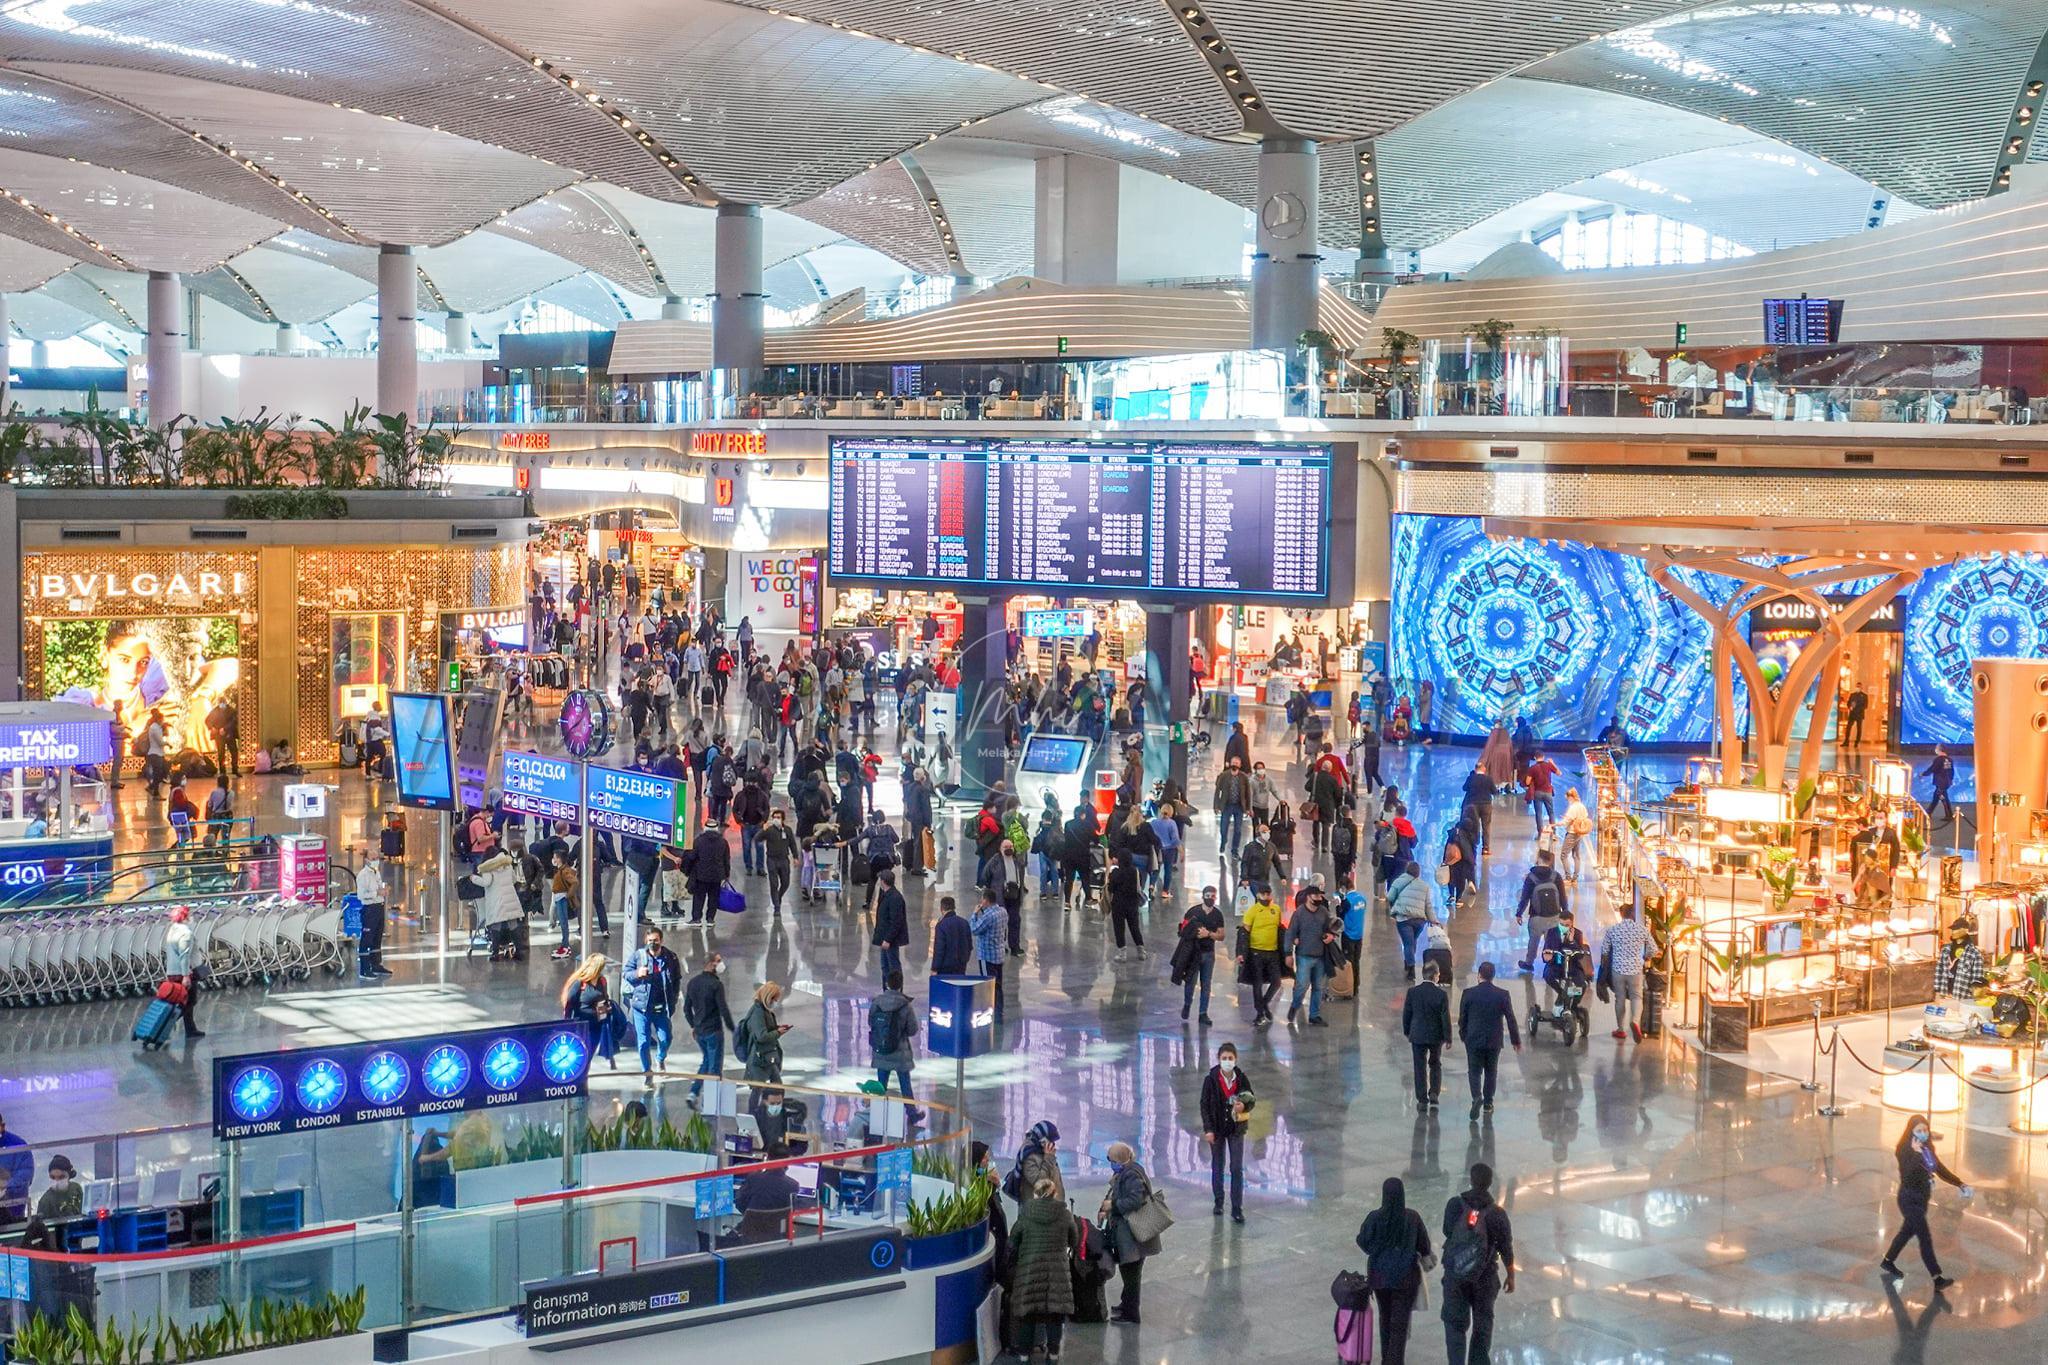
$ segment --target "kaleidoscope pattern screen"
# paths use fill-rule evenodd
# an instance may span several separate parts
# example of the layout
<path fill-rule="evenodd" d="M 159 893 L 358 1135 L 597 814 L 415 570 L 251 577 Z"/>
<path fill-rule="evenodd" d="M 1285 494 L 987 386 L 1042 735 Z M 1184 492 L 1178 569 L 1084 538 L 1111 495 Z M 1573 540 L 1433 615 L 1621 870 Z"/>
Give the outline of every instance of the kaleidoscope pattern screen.
<path fill-rule="evenodd" d="M 2048 566 L 2022 556 L 1998 556 L 1967 560 L 1929 570 L 1910 592 L 1904 623 L 1904 665 L 1901 737 L 1906 744 L 1969 743 L 1973 735 L 1973 705 L 1969 663 L 1979 657 L 2048 657 Z"/>
<path fill-rule="evenodd" d="M 218 1058 L 214 1069 L 215 1133 L 223 1140 L 267 1136 L 429 1114 L 567 1098 L 584 1094 L 592 1048 L 582 1025 L 553 1021 L 415 1038 Z"/>
<path fill-rule="evenodd" d="M 1704 742 L 1713 734 L 1710 632 L 1695 614 L 1657 586 L 1639 560 L 1611 552 L 1522 541 L 1492 542 L 1478 519 L 1405 514 L 1394 518 L 1392 664 L 1397 689 L 1411 695 L 1424 678 L 1435 684 L 1432 729 L 1449 735 L 1482 736 L 1498 721 L 1526 715 L 1545 740 L 1591 741 L 1616 715 L 1636 742 Z M 1729 580 L 1687 573 L 1686 582 L 1714 600 L 1734 590 Z"/>

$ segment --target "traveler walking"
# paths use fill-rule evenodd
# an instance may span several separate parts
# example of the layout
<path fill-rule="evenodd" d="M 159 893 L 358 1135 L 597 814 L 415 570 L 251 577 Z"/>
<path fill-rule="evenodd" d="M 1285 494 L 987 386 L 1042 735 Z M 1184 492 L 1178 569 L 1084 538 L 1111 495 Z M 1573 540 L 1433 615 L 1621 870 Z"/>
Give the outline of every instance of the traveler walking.
<path fill-rule="evenodd" d="M 655 1069 L 665 1069 L 673 1035 L 672 1023 L 682 986 L 682 969 L 678 956 L 665 946 L 662 930 L 651 926 L 646 929 L 643 946 L 631 952 L 622 968 L 622 978 L 645 1088 L 653 1089 Z"/>
<path fill-rule="evenodd" d="M 1139 958 L 1146 956 L 1143 934 L 1138 915 L 1144 904 L 1145 896 L 1141 880 L 1130 856 L 1126 853 L 1112 853 L 1105 894 L 1116 946 L 1114 960 L 1118 962 L 1124 961 L 1127 934 Z"/>
<path fill-rule="evenodd" d="M 797 840 L 784 812 L 778 808 L 773 810 L 757 841 L 756 851 L 763 861 L 768 881 L 773 915 L 780 915 L 784 898 L 791 884 L 792 870 L 797 854 Z"/>
<path fill-rule="evenodd" d="M 693 857 L 690 864 L 691 915 L 688 924 L 708 927 L 716 919 L 721 887 L 731 877 L 731 853 L 722 829 L 718 823 L 708 819 L 692 846 Z"/>
<path fill-rule="evenodd" d="M 781 1038 L 793 1026 L 779 1022 L 775 1012 L 784 992 L 779 984 L 767 981 L 755 990 L 752 1005 L 735 1030 L 735 1052 L 745 1065 L 744 1080 L 750 1083 L 768 1082 L 778 1086 L 782 1083 L 783 1050 Z"/>
<path fill-rule="evenodd" d="M 1422 879 L 1420 865 L 1411 860 L 1387 888 L 1388 911 L 1401 943 L 1405 979 L 1411 983 L 1416 980 L 1417 966 L 1422 954 L 1426 927 L 1433 917 L 1433 907 L 1429 889 Z"/>
<path fill-rule="evenodd" d="M 1246 812 L 1250 808 L 1252 797 L 1251 783 L 1239 760 L 1233 757 L 1216 779 L 1213 806 L 1218 816 L 1218 837 L 1221 850 L 1227 859 L 1236 855 L 1242 838 Z"/>
<path fill-rule="evenodd" d="M 700 1049 L 699 1079 L 692 1081 L 688 1102 L 694 1107 L 701 1093 L 702 1077 L 720 1077 L 722 1073 L 725 1039 L 734 1029 L 722 978 L 726 967 L 719 952 L 707 954 L 699 973 L 691 978 L 683 999 L 684 1019 Z"/>
<path fill-rule="evenodd" d="M 1328 975 L 1327 952 L 1339 936 L 1339 926 L 1330 915 L 1326 896 L 1305 890 L 1297 897 L 1295 909 L 1285 931 L 1286 944 L 1295 961 L 1295 984 L 1288 1013 L 1288 1023 L 1296 1023 L 1306 996 L 1308 1008 L 1307 1022 L 1314 1026 L 1327 1026 L 1321 1012 L 1324 987 Z"/>
<path fill-rule="evenodd" d="M 1256 1100 L 1250 1079 L 1238 1068 L 1236 1047 L 1226 1042 L 1217 1049 L 1217 1062 L 1204 1077 L 1199 1106 L 1204 1138 L 1211 1154 L 1213 1215 L 1220 1218 L 1224 1212 L 1224 1180 L 1226 1163 L 1230 1174 L 1230 1215 L 1233 1222 L 1243 1224 L 1243 1196 L 1244 1190 L 1243 1145 L 1249 1114 Z"/>
<path fill-rule="evenodd" d="M 904 992 L 902 972 L 898 969 L 888 973 L 882 990 L 870 1003 L 868 1026 L 873 1065 L 885 1095 L 892 1072 L 896 1076 L 902 1096 L 906 1101 L 912 1098 L 910 1076 L 914 1063 L 914 1044 L 917 1028 L 917 1019 L 912 1002 Z"/>
<path fill-rule="evenodd" d="M 1566 789 L 1567 803 L 1563 818 L 1564 834 L 1560 864 L 1567 881 L 1575 882 L 1579 876 L 1584 843 L 1593 834 L 1594 824 L 1588 809 L 1584 804 L 1576 787 Z"/>
<path fill-rule="evenodd" d="M 1532 754 L 1524 771 L 1527 797 L 1535 824 L 1535 832 L 1540 838 L 1547 827 L 1556 823 L 1554 782 L 1561 769 L 1538 748 Z"/>
<path fill-rule="evenodd" d="M 1131 1223 L 1132 1216 L 1153 1206 L 1153 1188 L 1132 1147 L 1123 1141 L 1111 1143 L 1105 1154 L 1114 1174 L 1097 1216 L 1105 1224 L 1116 1257 L 1121 1284 L 1120 1304 L 1111 1313 L 1111 1322 L 1136 1326 L 1140 1323 L 1143 1261 L 1162 1250 L 1159 1234 L 1144 1236 Z"/>
<path fill-rule="evenodd" d="M 1469 1085 L 1472 1097 L 1471 1118 L 1477 1121 L 1482 1111 L 1492 1113 L 1498 1060 L 1505 1036 L 1519 1053 L 1521 1042 L 1511 997 L 1494 983 L 1495 967 L 1491 961 L 1478 965 L 1479 983 L 1462 992 L 1459 1003 L 1458 1034 L 1466 1049 Z"/>
<path fill-rule="evenodd" d="M 1644 1001 L 1644 969 L 1653 952 L 1649 936 L 1637 919 L 1635 906 L 1624 901 L 1619 908 L 1620 918 L 1603 934 L 1600 951 L 1615 1009 L 1616 1025 L 1611 1036 L 1618 1040 L 1627 1036 L 1641 1042 Z"/>
<path fill-rule="evenodd" d="M 1254 1026 L 1272 1023 L 1271 1004 L 1282 980 L 1281 949 L 1282 917 L 1268 887 L 1261 885 L 1255 889 L 1253 903 L 1244 911 L 1239 928 L 1243 946 L 1237 956 L 1241 978 L 1253 987 Z"/>
<path fill-rule="evenodd" d="M 605 972 L 607 961 L 605 953 L 593 952 L 586 955 L 564 984 L 560 1000 L 563 1018 L 585 1023 L 590 1030 L 594 1053 L 604 1058 L 612 1069 L 616 1069 L 617 1044 L 615 1010 Z"/>
<path fill-rule="evenodd" d="M 1435 964 L 1424 963 L 1422 981 L 1409 987 L 1404 997 L 1402 1009 L 1402 1031 L 1409 1041 L 1412 1055 L 1414 1092 L 1418 1109 L 1438 1109 L 1442 1080 L 1441 1052 L 1452 1036 L 1448 994 L 1438 980 Z"/>
<path fill-rule="evenodd" d="M 164 979 L 184 986 L 184 997 L 179 1006 L 184 1035 L 188 1041 L 207 1036 L 196 1025 L 195 1013 L 196 1001 L 205 970 L 205 960 L 189 922 L 189 907 L 178 905 L 169 912 L 170 924 L 166 931 L 164 954 Z"/>
<path fill-rule="evenodd" d="M 1958 1188 L 1965 1199 L 1974 1197 L 1973 1187 L 1963 1182 L 1936 1155 L 1928 1118 L 1918 1114 L 1910 1116 L 1895 1148 L 1900 1183 L 1895 1197 L 1903 1220 L 1880 1264 L 1883 1272 L 1894 1279 L 1903 1275 L 1895 1260 L 1910 1240 L 1917 1240 L 1921 1257 L 1937 1292 L 1952 1286 L 1954 1280 L 1943 1275 L 1934 1248 L 1926 1215 L 1935 1178 Z"/>
<path fill-rule="evenodd" d="M 1197 986 L 1199 990 L 1198 1022 L 1205 1026 L 1210 1024 L 1209 1008 L 1217 945 L 1224 933 L 1224 921 L 1215 885 L 1204 886 L 1199 902 L 1189 908 L 1179 925 L 1173 968 L 1183 986 L 1183 1005 L 1180 1018 L 1185 1021 L 1196 1004 Z"/>
<path fill-rule="evenodd" d="M 1435 1263 L 1430 1239 L 1420 1214 L 1406 1206 L 1404 1182 L 1396 1176 L 1384 1180 L 1381 1205 L 1363 1220 L 1355 1242 L 1367 1258 L 1367 1280 L 1376 1309 L 1381 1365 L 1405 1365 L 1411 1315 L 1422 1288 L 1424 1270 Z"/>
<path fill-rule="evenodd" d="M 1443 1305 L 1440 1315 L 1445 1327 L 1448 1365 L 1486 1365 L 1490 1361 L 1495 1302 L 1501 1292 L 1514 1292 L 1515 1274 L 1511 1224 L 1506 1212 L 1495 1203 L 1490 1191 L 1495 1173 L 1482 1162 L 1471 1167 L 1471 1188 L 1447 1201 L 1442 1227 Z M 1504 1282 L 1496 1270 L 1496 1262 L 1505 1272 Z"/>
<path fill-rule="evenodd" d="M 1518 925 L 1527 919 L 1527 943 L 1518 967 L 1523 974 L 1531 972 L 1546 935 L 1570 909 L 1569 896 L 1562 877 L 1555 871 L 1553 853 L 1545 849 L 1538 852 L 1536 862 L 1525 875 L 1518 901 L 1516 919 Z"/>
<path fill-rule="evenodd" d="M 909 934 L 906 898 L 897 887 L 894 870 L 883 872 L 878 880 L 882 888 L 876 904 L 871 944 L 879 949 L 879 970 L 884 980 L 893 975 L 900 975 L 902 970 L 901 950 L 909 943 Z"/>

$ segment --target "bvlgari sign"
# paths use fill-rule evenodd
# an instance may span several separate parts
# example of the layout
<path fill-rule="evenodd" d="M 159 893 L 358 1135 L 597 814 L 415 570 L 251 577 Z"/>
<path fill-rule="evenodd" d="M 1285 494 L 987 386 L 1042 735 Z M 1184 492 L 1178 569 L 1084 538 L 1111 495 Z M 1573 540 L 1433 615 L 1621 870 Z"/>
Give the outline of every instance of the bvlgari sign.
<path fill-rule="evenodd" d="M 81 599 L 115 600 L 132 598 L 152 602 L 168 601 L 175 603 L 197 602 L 229 596 L 240 598 L 249 592 L 249 576 L 245 571 L 221 572 L 210 571 L 161 573 L 152 571 L 117 572 L 93 572 L 41 573 L 34 576 L 38 597 L 48 602 Z"/>

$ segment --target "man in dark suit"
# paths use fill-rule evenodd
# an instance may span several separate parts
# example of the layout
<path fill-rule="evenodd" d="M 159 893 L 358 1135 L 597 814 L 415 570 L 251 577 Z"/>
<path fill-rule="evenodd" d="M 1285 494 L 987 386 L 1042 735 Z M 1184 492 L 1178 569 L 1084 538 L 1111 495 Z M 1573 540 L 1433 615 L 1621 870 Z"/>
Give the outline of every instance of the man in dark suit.
<path fill-rule="evenodd" d="M 1408 988 L 1404 998 L 1401 1029 L 1410 1042 L 1413 1058 L 1415 1096 L 1419 1108 L 1437 1109 L 1441 1087 L 1441 1051 L 1452 1035 L 1447 992 L 1438 984 L 1437 964 L 1427 962 L 1422 969 L 1422 981 Z"/>
<path fill-rule="evenodd" d="M 1460 1000 L 1458 1034 L 1465 1046 L 1468 1060 L 1468 1076 L 1472 1097 L 1470 1117 L 1476 1120 L 1483 1111 L 1492 1113 L 1497 1065 L 1504 1038 L 1519 1052 L 1521 1045 L 1512 999 L 1506 991 L 1494 985 L 1495 965 L 1486 961 L 1478 966 L 1479 983 L 1463 991 Z"/>

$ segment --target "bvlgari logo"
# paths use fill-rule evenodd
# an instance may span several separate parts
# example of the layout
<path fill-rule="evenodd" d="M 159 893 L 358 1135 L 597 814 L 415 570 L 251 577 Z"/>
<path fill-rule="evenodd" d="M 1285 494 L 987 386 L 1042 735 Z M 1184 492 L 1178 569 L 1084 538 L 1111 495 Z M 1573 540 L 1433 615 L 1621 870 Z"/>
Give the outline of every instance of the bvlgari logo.
<path fill-rule="evenodd" d="M 37 576 L 38 595 L 42 600 L 139 598 L 151 600 L 205 598 L 247 594 L 249 574 L 239 571 L 227 574 L 211 571 L 163 574 L 147 571 L 129 573 L 44 573 Z"/>

